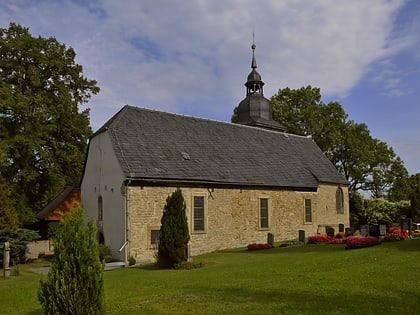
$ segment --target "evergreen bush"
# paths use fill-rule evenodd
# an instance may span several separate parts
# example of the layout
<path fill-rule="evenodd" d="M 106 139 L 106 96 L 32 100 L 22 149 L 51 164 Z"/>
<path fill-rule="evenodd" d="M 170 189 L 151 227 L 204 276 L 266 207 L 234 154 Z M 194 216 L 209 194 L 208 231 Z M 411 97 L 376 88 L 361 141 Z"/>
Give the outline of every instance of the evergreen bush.
<path fill-rule="evenodd" d="M 172 268 L 181 263 L 187 261 L 187 248 L 189 240 L 189 230 L 185 211 L 186 207 L 185 201 L 181 190 L 179 188 L 166 199 L 166 203 L 164 207 L 163 215 L 161 221 L 161 227 L 159 241 L 157 260 L 158 266 L 161 268 Z"/>
<path fill-rule="evenodd" d="M 26 251 L 26 245 L 31 241 L 39 239 L 40 237 L 39 233 L 35 231 L 27 229 L 19 228 L 13 229 L 4 229 L 0 230 L 0 266 L 2 266 L 3 252 L 4 242 L 8 241 L 10 244 L 10 261 L 11 265 L 16 265 L 20 263 L 25 263 L 26 261 L 25 255 Z"/>
<path fill-rule="evenodd" d="M 79 207 L 74 207 L 70 214 L 63 217 L 56 232 L 54 255 L 47 278 L 45 280 L 41 279 L 38 294 L 38 298 L 45 314 L 68 314 L 77 315 L 81 314 L 88 315 L 104 313 L 104 289 L 103 276 L 104 266 L 99 257 L 98 245 L 95 239 L 95 227 L 92 221 L 88 222 L 87 227 L 84 223 L 84 213 L 83 209 Z"/>

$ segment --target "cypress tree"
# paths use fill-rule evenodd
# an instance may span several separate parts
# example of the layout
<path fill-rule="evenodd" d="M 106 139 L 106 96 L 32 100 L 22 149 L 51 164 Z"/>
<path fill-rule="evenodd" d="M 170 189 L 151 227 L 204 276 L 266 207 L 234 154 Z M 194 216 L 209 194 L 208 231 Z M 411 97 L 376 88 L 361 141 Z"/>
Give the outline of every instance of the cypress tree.
<path fill-rule="evenodd" d="M 184 261 L 187 261 L 187 248 L 189 240 L 190 239 L 188 225 L 185 211 L 186 207 L 185 201 L 181 190 L 179 188 L 166 199 L 166 203 L 164 207 L 163 214 L 161 221 L 161 226 L 158 251 L 158 266 L 162 268 L 172 268 L 176 265 Z"/>
<path fill-rule="evenodd" d="M 70 314 L 75 315 L 84 314 L 88 315 L 104 313 L 104 297 L 103 274 L 104 266 L 99 257 L 98 247 L 95 238 L 95 227 L 92 221 L 88 222 L 86 227 L 84 223 L 84 213 L 83 209 L 79 207 L 72 208 L 71 215 L 65 215 L 60 222 L 56 232 L 54 255 L 47 278 L 46 280 L 41 279 L 38 294 L 38 298 L 45 314 Z"/>

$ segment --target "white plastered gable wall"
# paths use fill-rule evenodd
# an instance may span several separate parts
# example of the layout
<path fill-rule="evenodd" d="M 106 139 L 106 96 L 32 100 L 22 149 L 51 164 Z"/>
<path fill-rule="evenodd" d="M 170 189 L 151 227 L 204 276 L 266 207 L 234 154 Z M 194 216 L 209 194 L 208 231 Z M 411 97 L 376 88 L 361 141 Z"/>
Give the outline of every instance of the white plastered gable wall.
<path fill-rule="evenodd" d="M 110 138 L 109 133 L 106 131 L 91 137 L 85 168 L 81 185 L 81 201 L 87 217 L 93 219 L 98 227 L 98 231 L 103 233 L 105 244 L 111 248 L 113 257 L 121 261 L 126 261 L 126 247 L 124 247 L 126 240 L 125 188 L 124 183 L 125 178 L 114 151 Z M 98 203 L 99 197 L 102 197 L 102 203 L 103 217 L 102 221 L 98 221 Z"/>

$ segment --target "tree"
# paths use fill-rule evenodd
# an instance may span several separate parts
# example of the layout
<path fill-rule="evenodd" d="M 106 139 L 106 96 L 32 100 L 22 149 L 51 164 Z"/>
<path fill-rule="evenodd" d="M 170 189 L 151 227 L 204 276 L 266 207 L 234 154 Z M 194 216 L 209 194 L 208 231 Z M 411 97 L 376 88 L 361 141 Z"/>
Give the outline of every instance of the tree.
<path fill-rule="evenodd" d="M 12 229 L 17 227 L 18 223 L 18 219 L 15 211 L 14 211 L 10 197 L 10 191 L 7 186 L 6 181 L 0 174 L 0 229 Z"/>
<path fill-rule="evenodd" d="M 411 205 L 409 211 L 406 215 L 411 218 L 417 222 L 420 221 L 420 173 L 413 175 L 410 177 L 411 187 L 411 191 L 409 196 Z"/>
<path fill-rule="evenodd" d="M 89 221 L 86 228 L 84 221 L 84 213 L 83 209 L 75 206 L 69 214 L 63 217 L 56 232 L 56 236 L 54 246 L 54 255 L 47 278 L 46 280 L 41 279 L 38 294 L 38 298 L 45 314 L 70 314 L 74 315 L 83 314 L 104 314 L 104 289 L 103 274 L 104 266 L 99 257 L 98 245 L 95 239 L 95 227 L 93 222 Z"/>
<path fill-rule="evenodd" d="M 166 199 L 166 203 L 164 207 L 163 214 L 161 221 L 161 227 L 158 248 L 158 265 L 162 268 L 172 268 L 183 261 L 187 261 L 187 248 L 190 237 L 189 236 L 189 232 L 187 220 L 185 212 L 186 206 L 182 192 L 179 188 Z"/>
<path fill-rule="evenodd" d="M 360 124 L 350 120 L 341 105 L 337 102 L 331 102 L 325 105 L 321 100 L 320 89 L 309 86 L 294 90 L 287 88 L 281 89 L 271 99 L 275 119 L 287 128 L 289 132 L 301 135 L 311 135 L 314 140 L 323 152 L 350 183 L 349 191 L 369 191 L 373 197 L 386 197 L 390 191 L 394 191 L 394 198 L 398 194 L 402 196 L 401 191 L 398 192 L 397 187 L 393 190 L 395 183 L 403 184 L 408 174 L 401 160 L 386 143 L 372 137 L 366 124 Z"/>
<path fill-rule="evenodd" d="M 84 157 L 87 147 L 87 141 L 92 132 L 89 123 L 89 109 L 79 110 L 79 105 L 88 102 L 92 94 L 97 94 L 99 90 L 95 81 L 86 79 L 82 74 L 82 66 L 75 62 L 75 51 L 58 42 L 55 38 L 32 37 L 27 28 L 11 23 L 8 29 L 0 29 L 0 143 L 1 157 L 3 166 L 0 171 L 1 175 L 8 180 L 14 208 L 19 211 L 20 222 L 34 220 L 33 214 L 40 210 L 67 186 L 79 183 L 83 167 Z"/>

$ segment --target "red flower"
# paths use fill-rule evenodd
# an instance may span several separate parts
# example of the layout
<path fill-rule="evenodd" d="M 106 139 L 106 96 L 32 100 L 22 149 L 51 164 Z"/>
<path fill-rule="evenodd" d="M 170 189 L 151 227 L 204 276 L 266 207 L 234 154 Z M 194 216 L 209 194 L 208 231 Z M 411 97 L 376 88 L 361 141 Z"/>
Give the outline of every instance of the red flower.
<path fill-rule="evenodd" d="M 308 239 L 308 243 L 313 244 L 324 243 L 328 243 L 333 240 L 333 238 L 325 234 L 319 234 L 311 236 Z"/>
<path fill-rule="evenodd" d="M 376 245 L 380 244 L 380 242 L 378 238 L 372 236 L 362 237 L 352 236 L 348 236 L 346 244 L 347 244 L 346 249 L 350 249 L 367 247 Z"/>
<path fill-rule="evenodd" d="M 249 244 L 247 247 L 248 250 L 254 250 L 269 249 L 273 247 L 271 244 L 267 243 L 251 243 L 253 244 Z"/>

